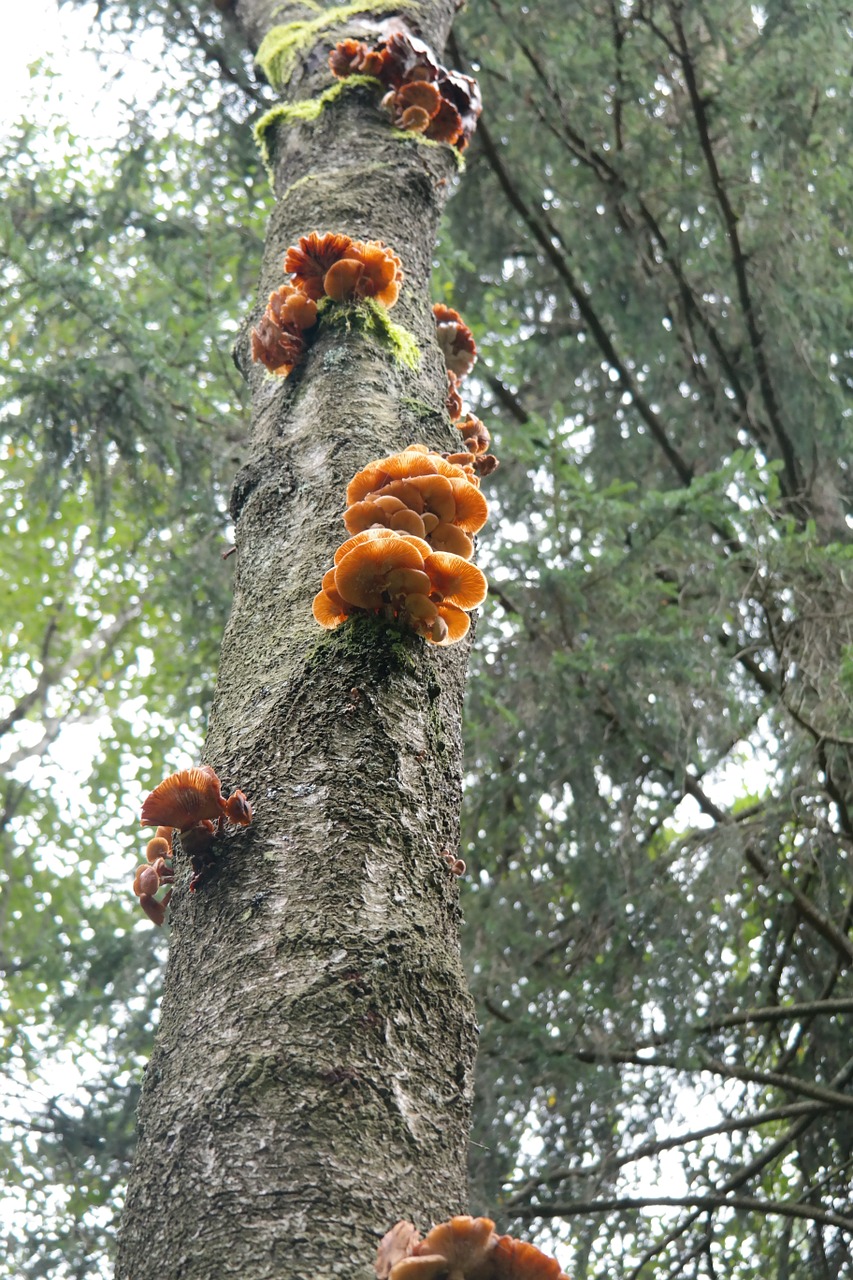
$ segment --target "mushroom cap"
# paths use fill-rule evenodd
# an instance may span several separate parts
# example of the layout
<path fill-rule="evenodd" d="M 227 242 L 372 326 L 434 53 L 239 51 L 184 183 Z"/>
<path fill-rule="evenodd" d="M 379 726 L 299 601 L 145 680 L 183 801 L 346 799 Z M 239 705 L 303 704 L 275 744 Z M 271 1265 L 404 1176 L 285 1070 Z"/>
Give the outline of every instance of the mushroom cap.
<path fill-rule="evenodd" d="M 488 520 L 488 503 L 477 486 L 464 478 L 451 480 L 455 503 L 455 516 L 452 522 L 465 532 L 472 533 L 479 531 Z"/>
<path fill-rule="evenodd" d="M 454 554 L 468 560 L 473 556 L 474 544 L 470 536 L 457 526 L 449 523 L 438 523 L 429 534 L 428 539 L 435 552 L 446 552 Z"/>
<path fill-rule="evenodd" d="M 438 606 L 438 615 L 435 633 L 428 636 L 432 643 L 440 645 L 449 645 L 455 643 L 464 638 L 470 627 L 470 619 L 467 612 L 455 605 L 441 602 Z"/>
<path fill-rule="evenodd" d="M 424 558 L 414 545 L 400 535 L 389 533 L 386 537 L 369 539 L 354 547 L 338 563 L 335 572 L 336 589 L 346 603 L 367 609 L 379 609 L 385 602 L 383 595 L 387 588 L 387 577 L 395 570 L 407 568 L 423 570 Z"/>
<path fill-rule="evenodd" d="M 280 327 L 266 311 L 251 332 L 251 349 L 253 362 L 260 362 L 271 372 L 279 376 L 286 377 L 299 362 L 305 349 L 305 341 L 300 330 Z"/>
<path fill-rule="evenodd" d="M 439 1255 L 445 1259 L 447 1269 L 463 1271 L 466 1278 L 475 1276 L 488 1260 L 498 1238 L 494 1232 L 494 1222 L 487 1218 L 474 1218 L 468 1215 L 460 1215 L 434 1226 L 424 1239 L 416 1246 L 415 1255 L 419 1257 Z M 392 1280 L 398 1279 L 392 1270 Z"/>
<path fill-rule="evenodd" d="M 389 1276 L 389 1280 L 439 1280 L 448 1276 L 449 1266 L 447 1259 L 442 1255 L 426 1255 L 404 1257 L 392 1267 Z"/>
<path fill-rule="evenodd" d="M 431 119 L 427 134 L 432 140 L 453 145 L 458 144 L 463 137 L 463 120 L 461 115 L 454 105 L 443 98 L 438 111 Z"/>
<path fill-rule="evenodd" d="M 343 234 L 313 232 L 298 241 L 298 245 L 288 248 L 284 261 L 284 272 L 293 274 L 293 284 L 311 299 L 319 300 L 324 294 L 324 277 L 335 262 L 350 255 L 349 251 L 353 243 L 351 238 Z"/>
<path fill-rule="evenodd" d="M 420 1234 L 414 1224 L 406 1220 L 399 1220 L 383 1237 L 378 1247 L 375 1268 L 377 1280 L 387 1280 L 391 1269 L 397 1262 L 410 1255 L 413 1249 L 420 1239 Z"/>
<path fill-rule="evenodd" d="M 160 858 L 167 858 L 171 856 L 171 842 L 162 837 L 155 835 L 148 843 L 146 850 L 146 858 L 148 862 L 153 864 Z"/>
<path fill-rule="evenodd" d="M 357 296 L 357 286 L 364 272 L 364 267 L 361 261 L 355 258 L 347 257 L 340 259 L 332 265 L 323 278 L 323 285 L 326 295 L 335 301 L 351 301 Z"/>
<path fill-rule="evenodd" d="M 393 530 L 410 534 L 421 538 L 425 537 L 426 529 L 422 518 L 417 512 L 406 509 L 392 513 L 388 521 L 388 526 Z"/>
<path fill-rule="evenodd" d="M 453 489 L 449 479 L 445 474 L 415 476 L 408 483 L 420 493 L 423 499 L 425 509 L 430 511 L 439 517 L 440 521 L 454 521 L 456 506 Z"/>
<path fill-rule="evenodd" d="M 424 560 L 423 566 L 431 581 L 433 596 L 439 598 L 441 602 L 454 605 L 466 610 L 472 609 L 484 601 L 488 588 L 486 578 L 479 568 L 460 556 L 446 552 L 435 552 Z"/>
<path fill-rule="evenodd" d="M 434 116 L 438 111 L 441 105 L 441 95 L 434 83 L 424 80 L 417 80 L 402 85 L 395 95 L 397 105 L 402 109 L 416 107 L 424 111 L 428 118 Z"/>
<path fill-rule="evenodd" d="M 349 38 L 338 42 L 334 49 L 329 53 L 329 65 L 332 72 L 337 78 L 345 78 L 361 70 L 365 56 L 369 52 L 365 43 Z"/>
<path fill-rule="evenodd" d="M 389 481 L 381 490 L 381 497 L 392 496 L 398 500 L 404 505 L 417 513 L 422 515 L 424 511 L 424 503 L 422 494 L 408 479 Z"/>
<path fill-rule="evenodd" d="M 209 766 L 180 771 L 167 778 L 149 794 L 142 807 L 141 825 L 169 826 L 184 831 L 201 820 L 219 817 L 224 811 L 224 801 L 219 780 L 214 771 Z"/>
<path fill-rule="evenodd" d="M 435 474 L 438 470 L 434 457 L 414 450 L 408 449 L 400 453 L 370 463 L 354 476 L 346 489 L 346 501 L 350 505 L 381 489 L 392 480 L 405 479 L 416 476 Z"/>
<path fill-rule="evenodd" d="M 153 897 L 160 887 L 160 878 L 153 866 L 146 862 L 138 867 L 133 880 L 133 892 L 139 896 L 145 894 Z"/>
<path fill-rule="evenodd" d="M 491 441 L 490 433 L 483 422 L 475 415 L 469 412 L 464 419 L 456 423 L 456 427 L 462 434 L 466 448 L 473 452 L 485 454 Z"/>
<path fill-rule="evenodd" d="M 394 569 L 386 578 L 386 589 L 391 598 L 404 597 L 422 597 L 427 598 L 431 589 L 431 583 L 428 575 L 422 570 L 408 568 Z"/>
<path fill-rule="evenodd" d="M 381 241 L 357 241 L 353 243 L 352 256 L 358 257 L 363 264 L 364 272 L 358 283 L 357 296 L 361 298 L 373 298 L 388 308 L 392 307 L 397 300 L 403 277 L 402 264 L 398 255 Z"/>
<path fill-rule="evenodd" d="M 558 1262 L 544 1253 L 535 1246 L 505 1234 L 498 1239 L 491 1257 L 494 1280 L 567 1280 Z"/>
<path fill-rule="evenodd" d="M 280 327 L 292 326 L 301 331 L 313 327 L 317 319 L 317 303 L 292 284 L 287 283 L 269 295 L 267 312 Z"/>
<path fill-rule="evenodd" d="M 428 112 L 419 106 L 414 105 L 405 108 L 402 112 L 397 123 L 402 130 L 424 133 L 430 128 L 431 118 Z"/>
<path fill-rule="evenodd" d="M 227 821 L 235 825 L 246 826 L 251 824 L 253 816 L 252 808 L 244 792 L 237 788 L 225 803 L 225 814 Z"/>
<path fill-rule="evenodd" d="M 140 895 L 139 902 L 146 915 L 158 926 L 163 926 L 166 910 L 172 895 L 172 889 L 169 889 L 160 902 L 151 895 L 145 894 Z"/>
<path fill-rule="evenodd" d="M 344 556 L 356 547 L 367 541 L 392 537 L 401 538 L 414 546 L 423 558 L 433 553 L 433 549 L 429 543 L 415 535 L 395 533 L 387 528 L 375 528 L 371 527 L 346 540 L 335 552 L 334 561 L 335 566 L 339 565 Z"/>
<path fill-rule="evenodd" d="M 315 619 L 321 626 L 327 629 L 333 629 L 342 624 L 350 616 L 352 611 L 351 607 L 341 600 L 336 591 L 333 595 L 322 589 L 314 598 L 312 604 L 312 612 Z"/>
<path fill-rule="evenodd" d="M 155 838 L 163 838 L 167 843 L 171 853 L 172 843 L 172 834 L 173 828 L 170 826 L 158 826 L 155 832 Z"/>

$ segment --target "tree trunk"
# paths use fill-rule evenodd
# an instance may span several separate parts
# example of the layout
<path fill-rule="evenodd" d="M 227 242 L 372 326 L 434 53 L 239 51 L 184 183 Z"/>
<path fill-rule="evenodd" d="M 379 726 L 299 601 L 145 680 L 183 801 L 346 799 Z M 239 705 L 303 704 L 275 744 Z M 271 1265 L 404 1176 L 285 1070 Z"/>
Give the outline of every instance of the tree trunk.
<path fill-rule="evenodd" d="M 439 449 L 455 446 L 444 408 L 447 376 L 435 339 L 427 286 L 438 218 L 457 164 L 451 150 L 397 137 L 378 105 L 379 92 L 360 87 L 343 93 L 311 122 L 277 126 L 274 137 L 276 204 L 269 226 L 257 315 L 270 290 L 281 285 L 284 250 L 312 229 L 386 241 L 402 258 L 406 281 L 392 318 L 414 332 L 423 357 L 415 374 L 369 333 L 320 327 L 302 365 L 285 380 L 248 365 L 245 333 L 237 354 L 253 386 L 252 456 L 235 483 L 236 579 L 205 758 L 229 789 L 242 787 L 256 809 L 253 826 L 227 832 L 212 875 L 190 895 L 187 867 L 180 857 L 161 1024 L 139 1107 L 139 1142 L 122 1226 L 117 1274 L 123 1280 L 208 1280 L 217 1276 L 368 1280 L 378 1239 L 397 1218 L 412 1217 L 422 1228 L 466 1207 L 465 1163 L 476 1027 L 459 960 L 457 886 L 440 854 L 457 847 L 461 768 L 460 720 L 467 646 L 439 650 L 364 617 L 323 633 L 312 619 L 311 600 L 345 532 L 341 518 L 346 482 L 366 463 L 419 439 Z M 317 31 L 314 47 L 301 49 L 290 96 L 313 98 L 329 85 L 327 50 L 344 35 L 365 36 L 366 16 Z M 306 17 L 305 8 L 241 0 L 237 13 L 253 50 L 271 26 Z M 413 10 L 418 32 L 440 54 L 452 19 L 453 0 L 429 0 Z"/>

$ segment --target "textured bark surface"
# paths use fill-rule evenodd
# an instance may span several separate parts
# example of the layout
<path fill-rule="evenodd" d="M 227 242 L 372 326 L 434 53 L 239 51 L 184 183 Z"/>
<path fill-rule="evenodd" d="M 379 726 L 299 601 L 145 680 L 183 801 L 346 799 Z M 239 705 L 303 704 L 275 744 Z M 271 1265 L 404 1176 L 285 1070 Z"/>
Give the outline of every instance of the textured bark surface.
<path fill-rule="evenodd" d="M 402 257 L 406 283 L 391 317 L 414 332 L 424 356 L 416 374 L 398 364 L 386 346 L 362 332 L 321 328 L 303 365 L 286 381 L 243 363 L 253 386 L 252 456 L 234 486 L 238 570 L 206 754 L 227 787 L 242 786 L 256 808 L 253 826 L 228 833 L 209 883 L 189 895 L 186 864 L 180 862 L 161 1024 L 140 1107 L 140 1141 L 122 1230 L 118 1276 L 130 1280 L 208 1280 L 222 1276 L 368 1280 L 380 1235 L 401 1216 L 423 1225 L 466 1208 L 465 1161 L 476 1028 L 459 961 L 457 887 L 439 854 L 457 849 L 461 767 L 460 719 L 467 647 L 439 650 L 366 619 L 324 634 L 313 621 L 310 602 L 345 532 L 341 518 L 346 482 L 366 462 L 418 440 L 446 449 L 459 439 L 443 413 L 446 381 L 429 304 L 428 277 L 440 209 L 457 169 L 448 150 L 395 139 L 373 93 L 346 92 L 313 123 L 278 129 L 275 147 L 277 205 L 271 220 L 255 317 L 282 278 L 281 261 L 287 246 L 314 229 L 385 240 Z M 321 37 L 297 70 L 299 98 L 315 95 L 330 84 L 325 55 L 335 39 L 364 30 L 356 20 Z M 307 15 L 287 6 L 249 3 L 239 12 L 254 46 L 270 26 Z M 416 29 L 441 51 L 454 4 L 419 4 Z"/>

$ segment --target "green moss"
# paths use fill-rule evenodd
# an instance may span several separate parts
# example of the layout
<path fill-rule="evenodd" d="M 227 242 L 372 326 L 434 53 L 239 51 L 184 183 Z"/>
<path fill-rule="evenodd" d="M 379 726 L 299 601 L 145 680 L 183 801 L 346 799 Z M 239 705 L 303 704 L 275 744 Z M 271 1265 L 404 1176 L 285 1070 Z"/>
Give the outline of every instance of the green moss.
<path fill-rule="evenodd" d="M 372 76 L 355 75 L 343 80 L 338 81 L 315 98 L 301 100 L 291 103 L 278 103 L 260 117 L 253 127 L 253 135 L 271 183 L 273 180 L 272 163 L 266 136 L 269 130 L 280 123 L 289 125 L 302 122 L 309 122 L 319 117 L 324 108 L 348 91 L 365 86 L 372 88 L 381 87 L 381 82 Z"/>
<path fill-rule="evenodd" d="M 402 397 L 401 400 L 401 405 L 409 409 L 414 417 L 421 421 L 434 420 L 436 419 L 443 420 L 443 414 L 425 402 L 415 398 Z"/>
<path fill-rule="evenodd" d="M 330 634 L 349 652 L 359 656 L 360 661 L 381 679 L 396 673 L 418 677 L 425 642 L 419 637 L 375 615 L 356 614 Z"/>
<path fill-rule="evenodd" d="M 269 83 L 279 92 L 288 83 L 300 54 L 312 48 L 319 33 L 328 28 L 345 24 L 349 19 L 364 14 L 375 14 L 381 12 L 400 11 L 400 0 L 357 0 L 353 3 L 334 6 L 319 13 L 317 17 L 272 27 L 262 41 L 255 56 L 255 63 L 260 67 Z"/>
<path fill-rule="evenodd" d="M 402 130 L 394 128 L 391 132 L 393 137 L 398 140 L 414 142 L 422 146 L 449 150 L 453 154 L 459 173 L 464 172 L 466 165 L 464 157 L 457 148 L 446 143 L 427 138 L 422 134 L 409 130 Z"/>
<path fill-rule="evenodd" d="M 357 303 L 336 303 L 327 298 L 320 301 L 318 310 L 321 325 L 344 328 L 347 332 L 354 331 L 369 334 L 389 349 L 397 362 L 414 371 L 420 366 L 420 352 L 414 334 L 391 321 L 387 308 L 374 299 L 366 299 Z"/>

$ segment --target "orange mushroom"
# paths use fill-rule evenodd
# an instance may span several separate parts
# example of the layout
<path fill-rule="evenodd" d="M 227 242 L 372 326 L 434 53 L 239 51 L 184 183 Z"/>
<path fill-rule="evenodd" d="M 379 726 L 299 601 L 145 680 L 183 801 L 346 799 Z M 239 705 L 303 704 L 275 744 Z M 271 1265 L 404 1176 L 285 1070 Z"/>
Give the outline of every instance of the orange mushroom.
<path fill-rule="evenodd" d="M 159 859 L 171 857 L 171 842 L 159 836 L 155 835 L 148 843 L 146 850 L 146 857 L 148 862 L 153 864 Z"/>
<path fill-rule="evenodd" d="M 181 832 L 181 846 L 184 853 L 191 857 L 207 853 L 210 849 L 216 836 L 216 829 L 213 822 L 207 818 L 194 824 L 186 830 Z"/>
<path fill-rule="evenodd" d="M 224 811 L 227 821 L 234 825 L 247 826 L 251 824 L 253 816 L 252 808 L 244 792 L 237 788 L 225 802 Z"/>
<path fill-rule="evenodd" d="M 267 310 L 270 315 L 279 326 L 292 326 L 301 331 L 313 327 L 317 320 L 317 302 L 292 284 L 287 283 L 269 295 Z"/>
<path fill-rule="evenodd" d="M 369 539 L 353 548 L 339 562 L 335 571 L 336 588 L 342 599 L 351 604 L 364 609 L 380 609 L 385 602 L 384 595 L 387 589 L 387 577 L 394 570 L 405 568 L 423 570 L 424 559 L 415 546 L 398 535 L 390 533 L 388 537 Z"/>
<path fill-rule="evenodd" d="M 406 1220 L 400 1220 L 385 1235 L 378 1246 L 375 1267 L 377 1280 L 387 1280 L 390 1272 L 395 1263 L 410 1255 L 414 1247 L 420 1240 L 420 1234 L 414 1224 Z"/>
<path fill-rule="evenodd" d="M 346 499 L 349 506 L 380 490 L 392 480 L 409 479 L 415 476 L 436 474 L 438 469 L 435 460 L 438 455 L 430 456 L 408 448 L 401 453 L 370 463 L 355 475 L 347 487 Z"/>
<path fill-rule="evenodd" d="M 355 241 L 351 253 L 363 263 L 364 273 L 359 281 L 357 295 L 361 298 L 373 298 L 387 308 L 392 307 L 397 300 L 403 279 L 402 264 L 398 255 L 381 241 Z"/>
<path fill-rule="evenodd" d="M 428 1255 L 418 1257 L 412 1256 L 402 1259 L 393 1266 L 389 1274 L 389 1280 L 447 1280 L 455 1274 L 465 1280 L 463 1272 L 452 1273 L 449 1269 L 447 1259 L 442 1255 Z"/>
<path fill-rule="evenodd" d="M 334 597 L 322 590 L 315 595 L 312 604 L 312 612 L 315 619 L 324 629 L 333 629 L 342 624 L 352 613 L 352 607 L 345 604 L 337 605 L 337 592 Z"/>
<path fill-rule="evenodd" d="M 165 914 L 173 892 L 171 887 L 160 901 L 148 894 L 141 894 L 139 900 L 140 906 L 155 925 L 162 926 L 165 920 Z"/>
<path fill-rule="evenodd" d="M 203 768 L 194 768 L 175 773 L 163 781 L 146 799 L 142 808 L 141 825 L 166 825 L 184 831 L 200 820 L 218 818 L 224 811 L 224 802 L 218 777 L 210 770 Z"/>
<path fill-rule="evenodd" d="M 428 536 L 428 540 L 436 552 L 448 552 L 468 560 L 473 556 L 474 546 L 472 539 L 464 531 L 454 524 L 448 523 L 438 523 Z"/>
<path fill-rule="evenodd" d="M 477 533 L 488 520 L 488 503 L 477 486 L 463 476 L 463 478 L 454 478 L 450 480 L 455 502 L 455 514 L 453 523 L 467 533 Z"/>
<path fill-rule="evenodd" d="M 484 423 L 475 415 L 468 413 L 464 420 L 455 422 L 457 429 L 461 432 L 466 449 L 472 453 L 481 454 L 487 451 L 491 440 L 490 435 Z"/>
<path fill-rule="evenodd" d="M 301 331 L 280 327 L 266 311 L 258 324 L 251 332 L 251 352 L 253 362 L 260 362 L 271 372 L 280 376 L 286 377 L 300 361 L 305 349 L 306 343 Z"/>
<path fill-rule="evenodd" d="M 430 578 L 433 599 L 455 605 L 464 610 L 473 609 L 484 600 L 487 593 L 487 582 L 481 570 L 467 560 L 457 555 L 445 552 L 434 552 L 423 561 L 423 568 Z"/>
<path fill-rule="evenodd" d="M 438 645 L 448 645 L 458 642 L 467 634 L 470 628 L 470 619 L 468 613 L 456 605 L 442 602 L 438 607 L 438 616 L 433 632 L 429 638 L 434 643 Z"/>
<path fill-rule="evenodd" d="M 431 119 L 426 131 L 426 136 L 434 141 L 441 142 L 451 145 L 457 145 L 464 139 L 464 123 L 461 115 L 454 105 L 442 97 L 439 109 Z"/>
<path fill-rule="evenodd" d="M 435 1226 L 414 1249 L 413 1258 L 443 1257 L 447 1280 L 486 1280 L 491 1254 L 498 1240 L 494 1230 L 494 1223 L 489 1219 L 459 1215 Z M 392 1270 L 390 1280 L 420 1280 L 421 1275 L 441 1275 L 439 1271 L 429 1272 L 403 1271 L 398 1274 L 397 1268 L 406 1266 L 410 1260 L 406 1259 Z"/>
<path fill-rule="evenodd" d="M 350 237 L 343 234 L 313 232 L 307 236 L 301 237 L 297 246 L 288 248 L 284 261 L 284 271 L 293 274 L 293 284 L 310 298 L 317 300 L 324 296 L 324 278 L 331 267 L 341 259 L 351 256 L 349 252 L 353 243 Z"/>
<path fill-rule="evenodd" d="M 476 360 L 477 350 L 471 330 L 464 322 L 456 310 L 442 303 L 436 303 L 433 308 L 436 325 L 436 335 L 443 352 L 448 371 L 460 379 L 470 372 Z"/>
<path fill-rule="evenodd" d="M 346 301 L 353 300 L 357 295 L 356 291 L 358 283 L 364 273 L 364 264 L 356 258 L 346 257 L 338 260 L 326 273 L 323 279 L 323 287 L 326 294 L 335 301 Z"/>
<path fill-rule="evenodd" d="M 446 400 L 446 406 L 448 414 L 453 423 L 460 418 L 463 411 L 463 404 L 459 390 L 459 378 L 448 369 L 448 390 Z"/>
<path fill-rule="evenodd" d="M 507 1235 L 498 1238 L 491 1257 L 493 1280 L 568 1280 L 557 1261 L 544 1253 L 535 1246 Z"/>
<path fill-rule="evenodd" d="M 385 528 L 370 528 L 346 540 L 336 551 L 334 557 L 335 566 L 339 565 L 344 556 L 356 547 L 368 541 L 372 540 L 393 537 L 400 538 L 416 547 L 422 558 L 432 553 L 432 549 L 426 541 L 414 535 L 404 534 L 396 534 L 392 531 Z"/>
<path fill-rule="evenodd" d="M 152 896 L 160 889 L 160 878 L 155 868 L 146 862 L 137 868 L 133 882 L 133 892 L 139 896 L 144 894 Z"/>

